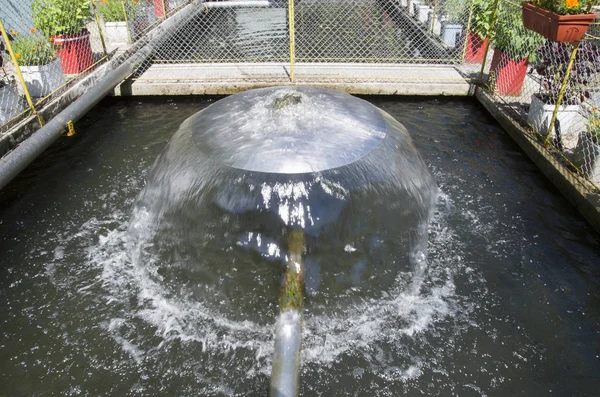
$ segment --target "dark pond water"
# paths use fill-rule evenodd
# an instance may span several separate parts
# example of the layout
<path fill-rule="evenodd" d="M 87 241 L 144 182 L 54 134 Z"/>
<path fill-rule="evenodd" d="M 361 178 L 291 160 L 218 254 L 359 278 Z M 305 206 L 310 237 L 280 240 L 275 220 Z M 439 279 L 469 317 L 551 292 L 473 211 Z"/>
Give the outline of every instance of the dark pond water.
<path fill-rule="evenodd" d="M 405 124 L 439 186 L 437 209 L 429 230 L 428 263 L 416 294 L 394 287 L 369 296 L 335 312 L 304 313 L 302 395 L 345 396 L 593 396 L 600 391 L 600 239 L 488 115 L 472 100 L 367 98 Z M 0 376 L 3 386 L 0 395 L 77 395 L 104 396 L 265 395 L 268 383 L 273 324 L 229 317 L 220 310 L 185 294 L 178 295 L 173 285 L 165 286 L 132 264 L 127 226 L 135 198 L 144 185 L 148 170 L 182 121 L 215 100 L 210 98 L 143 99 L 105 100 L 78 124 L 79 135 L 62 139 L 0 194 L 0 249 L 2 253 L 0 284 Z M 275 322 L 277 297 L 273 296 L 273 318 Z"/>

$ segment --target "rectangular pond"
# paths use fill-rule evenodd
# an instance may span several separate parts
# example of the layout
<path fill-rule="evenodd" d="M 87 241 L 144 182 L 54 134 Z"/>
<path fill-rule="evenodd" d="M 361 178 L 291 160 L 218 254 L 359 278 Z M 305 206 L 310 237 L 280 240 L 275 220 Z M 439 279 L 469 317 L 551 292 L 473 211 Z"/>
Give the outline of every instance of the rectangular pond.
<path fill-rule="evenodd" d="M 439 186 L 436 211 L 429 229 L 428 263 L 418 293 L 409 295 L 398 288 L 376 292 L 337 311 L 312 311 L 310 295 L 305 304 L 301 395 L 333 396 L 457 395 L 462 396 L 592 396 L 600 390 L 600 238 L 541 174 L 490 116 L 473 100 L 372 97 L 366 98 L 405 125 Z M 210 306 L 164 279 L 163 274 L 133 263 L 127 225 L 136 196 L 144 186 L 148 170 L 183 120 L 219 98 L 181 97 L 170 99 L 135 98 L 103 101 L 77 124 L 78 135 L 60 140 L 0 193 L 0 374 L 4 395 L 129 396 L 265 396 L 269 379 L 274 324 L 277 314 L 277 278 L 254 290 L 272 304 L 258 308 L 265 321 L 233 314 L 230 301 L 236 290 L 220 291 L 225 298 Z M 251 287 L 256 280 L 248 279 L 243 287 Z"/>

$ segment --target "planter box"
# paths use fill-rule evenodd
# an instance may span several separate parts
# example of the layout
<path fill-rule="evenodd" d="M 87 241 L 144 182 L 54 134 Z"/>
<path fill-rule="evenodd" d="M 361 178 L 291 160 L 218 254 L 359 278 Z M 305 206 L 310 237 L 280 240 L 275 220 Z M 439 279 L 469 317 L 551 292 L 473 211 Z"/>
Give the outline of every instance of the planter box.
<path fill-rule="evenodd" d="M 580 41 L 583 37 L 589 26 L 596 18 L 596 14 L 560 15 L 554 13 L 537 7 L 526 2 L 522 4 L 522 18 L 524 27 L 538 33 L 546 38 L 556 42 L 573 42 Z"/>
<path fill-rule="evenodd" d="M 528 58 L 512 60 L 510 57 L 498 49 L 494 49 L 494 52 L 488 78 L 488 83 L 493 89 L 493 91 L 501 95 L 516 96 L 520 95 L 527 70 L 528 64 Z"/>
<path fill-rule="evenodd" d="M 485 50 L 488 42 L 488 38 L 481 39 L 477 33 L 470 31 L 467 36 L 467 42 L 465 54 L 465 62 L 472 63 L 481 63 L 483 60 L 485 54 Z"/>
<path fill-rule="evenodd" d="M 21 69 L 28 91 L 32 97 L 44 97 L 48 95 L 65 83 L 64 75 L 61 66 L 60 60 L 58 59 L 48 64 L 39 66 L 22 66 Z"/>
<path fill-rule="evenodd" d="M 460 45 L 462 37 L 463 26 L 460 24 L 444 21 L 441 25 L 441 33 L 440 31 L 441 38 L 444 44 L 449 47 L 455 47 Z"/>
<path fill-rule="evenodd" d="M 52 39 L 54 44 L 58 50 L 58 56 L 60 60 L 63 72 L 66 74 L 75 74 L 80 73 L 90 67 L 93 63 L 93 55 L 90 40 L 90 32 L 86 29 L 76 34 L 53 36 Z"/>
<path fill-rule="evenodd" d="M 12 85 L 8 85 L 0 87 L 0 126 L 5 124 L 24 110 L 23 101 L 16 86 Z"/>
<path fill-rule="evenodd" d="M 562 149 L 572 151 L 577 147 L 579 138 L 580 131 L 585 128 L 585 118 L 580 114 L 580 105 L 562 105 L 559 109 L 554 129 L 552 133 L 552 139 L 560 145 Z M 528 124 L 545 136 L 555 108 L 555 104 L 545 104 L 538 94 L 533 94 L 527 120 Z"/>
<path fill-rule="evenodd" d="M 421 23 L 426 23 L 429 17 L 429 14 L 433 12 L 433 8 L 427 5 L 423 5 L 419 4 L 421 5 L 416 5 L 414 6 L 415 10 L 414 9 L 416 19 Z"/>
<path fill-rule="evenodd" d="M 128 32 L 127 23 L 124 21 L 117 22 L 105 22 L 105 29 L 107 42 L 113 45 L 125 45 L 131 43 L 130 37 L 130 33 L 132 37 L 134 33 Z"/>

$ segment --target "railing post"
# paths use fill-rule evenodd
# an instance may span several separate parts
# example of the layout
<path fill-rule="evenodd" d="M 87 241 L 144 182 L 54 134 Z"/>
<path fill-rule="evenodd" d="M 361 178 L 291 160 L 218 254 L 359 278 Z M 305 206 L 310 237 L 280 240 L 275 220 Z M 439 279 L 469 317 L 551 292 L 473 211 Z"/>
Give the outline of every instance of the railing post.
<path fill-rule="evenodd" d="M 465 30 L 465 38 L 463 44 L 462 55 L 461 59 L 464 64 L 465 57 L 466 55 L 467 45 L 470 33 L 472 19 L 475 0 L 472 0 L 471 3 L 466 29 Z"/>
<path fill-rule="evenodd" d="M 558 95 L 555 107 L 553 112 L 552 117 L 547 129 L 546 136 L 544 140 L 544 146 L 548 146 L 550 142 L 551 137 L 554 126 L 562 101 L 565 92 L 568 85 L 568 81 L 574 62 L 578 49 L 580 45 L 581 41 L 575 42 L 575 44 L 571 53 L 570 57 L 561 86 Z"/>
<path fill-rule="evenodd" d="M 490 31 L 490 38 L 487 43 L 486 46 L 480 71 L 479 78 L 478 80 L 481 82 L 483 81 L 483 75 L 490 46 L 492 41 L 498 17 L 500 0 L 495 0 L 495 3 L 492 16 L 491 17 L 489 33 Z"/>
<path fill-rule="evenodd" d="M 91 2 L 92 5 L 95 19 L 98 29 L 103 50 L 105 56 L 108 56 L 108 54 L 104 37 L 104 33 L 103 33 L 99 17 L 97 11 L 96 5 L 94 1 Z"/>
<path fill-rule="evenodd" d="M 294 4 L 294 0 L 288 0 L 288 14 L 289 36 L 289 40 L 290 62 L 290 80 L 293 84 L 295 81 L 295 73 L 294 69 L 295 61 L 295 26 L 294 21 L 295 15 Z"/>
<path fill-rule="evenodd" d="M 431 34 L 432 33 L 434 33 L 436 16 L 437 8 L 438 4 L 438 0 L 434 0 L 434 5 L 432 13 Z"/>
<path fill-rule="evenodd" d="M 130 24 L 124 0 L 121 0 L 121 3 L 124 14 L 127 32 L 127 33 L 130 43 L 132 43 L 134 42 L 133 38 L 131 34 Z M 164 0 L 163 1 L 163 13 L 164 11 Z"/>
<path fill-rule="evenodd" d="M 0 30 L 10 56 L 13 63 L 15 67 L 16 72 L 21 85 L 28 104 L 32 112 L 32 114 L 36 116 L 41 128 L 45 124 L 44 120 L 42 116 L 36 109 L 22 74 L 20 68 L 17 57 L 14 52 L 7 33 L 5 29 L 4 24 L 0 18 Z"/>

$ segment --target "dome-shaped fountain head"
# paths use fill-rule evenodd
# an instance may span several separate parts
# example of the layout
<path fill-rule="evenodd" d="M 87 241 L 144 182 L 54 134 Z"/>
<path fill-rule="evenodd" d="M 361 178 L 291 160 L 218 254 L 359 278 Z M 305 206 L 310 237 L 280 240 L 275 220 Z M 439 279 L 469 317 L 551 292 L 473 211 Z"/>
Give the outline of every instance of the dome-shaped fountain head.
<path fill-rule="evenodd" d="M 289 235 L 292 230 L 303 230 L 305 237 L 304 280 L 313 310 L 334 310 L 352 297 L 378 296 L 400 277 L 409 277 L 415 265 L 423 265 L 426 254 L 427 225 L 435 200 L 436 186 L 405 128 L 384 111 L 361 99 L 333 90 L 310 87 L 276 87 L 248 91 L 226 97 L 190 117 L 183 123 L 151 170 L 146 187 L 137 201 L 131 230 L 139 234 L 143 266 L 154 266 L 163 283 L 185 290 L 200 300 L 211 302 L 232 317 L 268 320 L 273 313 L 273 297 L 277 296 L 283 267 L 290 258 Z M 139 227 L 141 217 L 151 224 Z"/>
<path fill-rule="evenodd" d="M 383 141 L 387 133 L 387 126 L 382 113 L 375 107 L 362 100 L 337 91 L 308 87 L 285 87 L 253 90 L 234 95 L 219 101 L 205 110 L 191 122 L 193 140 L 197 148 L 208 157 L 224 165 L 243 170 L 267 173 L 292 174 L 321 172 L 354 163 L 367 155 Z"/>

